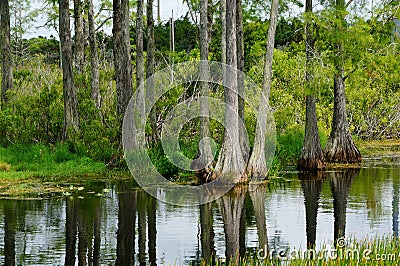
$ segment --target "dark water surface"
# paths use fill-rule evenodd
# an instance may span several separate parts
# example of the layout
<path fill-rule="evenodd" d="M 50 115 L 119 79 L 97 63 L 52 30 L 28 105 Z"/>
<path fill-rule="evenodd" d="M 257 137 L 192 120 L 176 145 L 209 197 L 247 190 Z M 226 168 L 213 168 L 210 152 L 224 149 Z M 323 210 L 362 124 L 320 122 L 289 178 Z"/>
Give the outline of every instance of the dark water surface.
<path fill-rule="evenodd" d="M 149 196 L 143 191 L 127 183 L 94 185 L 66 198 L 56 198 L 41 200 L 0 200 L 0 265 L 18 265 L 93 265 L 198 264 L 202 258 L 208 259 L 213 256 L 223 258 L 238 251 L 242 254 L 254 252 L 258 247 L 266 244 L 272 249 L 318 247 L 324 244 L 332 244 L 335 238 L 341 237 L 362 239 L 368 237 L 398 235 L 399 211 L 400 166 L 391 166 L 327 172 L 318 176 L 295 174 L 286 174 L 282 180 L 263 185 L 254 190 L 246 186 L 237 187 L 221 199 L 207 205 L 188 207 L 178 207 L 159 202 Z"/>

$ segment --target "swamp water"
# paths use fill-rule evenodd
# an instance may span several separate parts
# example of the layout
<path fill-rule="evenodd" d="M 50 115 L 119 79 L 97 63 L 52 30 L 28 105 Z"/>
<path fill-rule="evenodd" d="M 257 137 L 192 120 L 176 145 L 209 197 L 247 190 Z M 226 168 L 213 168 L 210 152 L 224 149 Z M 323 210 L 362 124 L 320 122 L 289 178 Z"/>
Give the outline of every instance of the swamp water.
<path fill-rule="evenodd" d="M 128 183 L 108 184 L 95 184 L 67 198 L 12 200 L 6 199 L 0 200 L 0 265 L 19 265 L 70 265 L 87 263 L 91 265 L 165 265 L 200 264 L 202 259 L 208 260 L 212 256 L 221 259 L 235 253 L 246 254 L 257 253 L 258 247 L 267 244 L 270 249 L 304 249 L 315 244 L 317 248 L 325 244 L 332 244 L 335 238 L 343 237 L 360 239 L 392 235 L 397 236 L 399 232 L 400 165 L 387 167 L 373 167 L 329 172 L 316 176 L 288 173 L 281 179 L 263 185 L 254 190 L 246 186 L 239 186 L 217 201 L 201 206 L 179 207 L 157 201 L 142 190 Z"/>

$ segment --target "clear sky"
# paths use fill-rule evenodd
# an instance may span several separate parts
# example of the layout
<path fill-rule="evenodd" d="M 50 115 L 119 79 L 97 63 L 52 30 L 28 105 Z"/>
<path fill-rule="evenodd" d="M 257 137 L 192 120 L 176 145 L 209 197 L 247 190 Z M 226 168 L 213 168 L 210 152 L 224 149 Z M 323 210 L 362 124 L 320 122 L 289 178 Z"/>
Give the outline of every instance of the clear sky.
<path fill-rule="evenodd" d="M 188 7 L 184 4 L 182 0 L 160 0 L 160 5 L 161 9 L 160 10 L 161 20 L 165 21 L 170 18 L 173 10 L 174 10 L 174 16 L 179 17 L 186 14 Z M 36 18 L 36 22 L 33 25 L 32 29 L 26 34 L 25 34 L 24 38 L 29 38 L 39 36 L 44 36 L 49 37 L 52 35 L 58 38 L 58 34 L 55 30 L 42 27 L 39 26 L 46 24 L 47 18 L 43 13 Z M 44 4 L 43 3 L 44 1 L 39 0 L 35 0 L 31 2 L 33 8 L 42 8 Z M 101 0 L 94 0 L 95 10 L 97 6 L 98 7 Z M 111 28 L 104 29 L 111 34 Z M 155 4 L 157 4 L 157 0 L 154 0 Z M 156 11 L 156 6 L 155 9 L 155 14 L 157 14 Z M 71 26 L 73 22 L 71 19 Z"/>

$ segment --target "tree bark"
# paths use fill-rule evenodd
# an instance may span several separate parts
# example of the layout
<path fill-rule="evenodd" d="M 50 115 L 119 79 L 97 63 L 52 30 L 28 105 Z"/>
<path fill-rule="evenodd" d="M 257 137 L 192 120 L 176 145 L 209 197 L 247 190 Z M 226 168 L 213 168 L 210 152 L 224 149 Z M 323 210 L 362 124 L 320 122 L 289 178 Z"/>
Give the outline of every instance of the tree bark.
<path fill-rule="evenodd" d="M 344 71 L 342 67 L 340 72 L 335 74 L 334 81 L 334 111 L 332 129 L 328 142 L 325 148 L 325 157 L 328 162 L 333 163 L 342 163 L 355 164 L 361 163 L 361 155 L 359 151 L 355 145 L 350 134 L 346 114 L 345 86 L 344 79 Z"/>
<path fill-rule="evenodd" d="M 234 70 L 237 66 L 237 54 L 236 31 L 236 0 L 227 0 L 226 3 L 227 8 L 226 17 L 226 21 L 227 29 L 226 33 L 227 55 L 226 54 L 227 65 L 233 68 L 226 71 L 224 81 L 224 95 L 226 107 L 225 106 L 224 128 L 225 128 L 224 139 L 215 170 L 213 174 L 213 177 L 223 176 L 224 178 L 228 178 L 229 182 L 237 183 L 246 180 L 242 179 L 245 166 L 240 146 L 239 131 L 238 102 L 237 79 L 237 72 Z"/>
<path fill-rule="evenodd" d="M 313 37 L 313 30 L 311 21 L 306 21 L 305 28 L 305 32 L 306 38 L 305 42 L 306 54 L 306 90 L 307 94 L 306 99 L 306 114 L 305 135 L 301 155 L 296 166 L 298 170 L 310 170 L 321 169 L 325 167 L 325 160 L 319 137 L 317 121 L 316 106 L 315 98 L 313 94 L 312 87 L 313 71 L 312 60 L 314 56 L 314 46 L 315 40 Z M 307 16 L 312 15 L 312 0 L 307 0 L 305 11 Z"/>
<path fill-rule="evenodd" d="M 132 79 L 132 69 L 130 45 L 129 24 L 129 0 L 113 0 L 113 22 L 114 60 L 116 84 L 117 104 L 117 112 L 118 118 L 122 126 L 122 120 L 129 102 L 133 94 Z"/>
<path fill-rule="evenodd" d="M 400 38 L 400 21 L 398 13 L 396 17 L 395 15 L 393 18 L 393 26 L 391 39 L 392 43 L 398 43 L 398 42 Z M 392 5 L 399 4 L 399 0 L 394 0 Z"/>
<path fill-rule="evenodd" d="M 96 34 L 94 18 L 93 4 L 93 0 L 86 0 L 89 31 L 90 54 L 91 56 L 91 97 L 94 102 L 97 109 L 100 109 L 101 105 L 101 98 L 99 80 L 99 59 Z"/>
<path fill-rule="evenodd" d="M 323 151 L 321 147 L 318 129 L 316 113 L 316 106 L 315 97 L 312 95 L 306 95 L 306 116 L 305 135 L 301 155 L 298 161 L 297 166 L 297 170 L 310 170 L 323 169 L 325 166 L 325 160 Z"/>
<path fill-rule="evenodd" d="M 75 66 L 78 73 L 82 73 L 84 69 L 84 50 L 85 46 L 84 33 L 83 27 L 82 8 L 82 0 L 74 0 L 74 16 L 75 38 L 74 48 L 75 62 Z"/>
<path fill-rule="evenodd" d="M 204 81 L 200 83 L 201 87 L 200 94 L 201 98 L 200 107 L 201 105 L 200 124 L 200 138 L 198 150 L 197 160 L 194 161 L 196 165 L 193 165 L 192 168 L 197 169 L 202 169 L 201 173 L 206 178 L 212 171 L 214 160 L 211 148 L 210 139 L 209 104 L 208 100 L 209 94 L 209 86 L 208 82 Z M 200 58 L 202 61 L 200 64 L 200 70 L 201 80 L 209 80 L 208 58 L 209 54 L 209 44 L 210 40 L 209 35 L 209 10 L 208 5 L 209 0 L 201 0 L 200 13 Z"/>
<path fill-rule="evenodd" d="M 347 119 L 346 107 L 345 84 L 343 49 L 343 41 L 338 36 L 335 41 L 334 62 L 335 71 L 334 78 L 334 109 L 332 129 L 328 142 L 325 148 L 325 159 L 331 163 L 337 163 L 356 164 L 361 163 L 361 155 L 354 143 L 351 136 Z M 344 0 L 336 0 L 336 9 L 337 19 L 336 32 L 341 32 L 346 31 L 346 22 L 344 17 L 345 9 L 346 9 Z"/>
<path fill-rule="evenodd" d="M 244 42 L 243 19 L 243 13 L 242 0 L 236 0 L 237 2 L 236 26 L 237 34 L 237 67 L 240 72 L 237 77 L 238 91 L 238 111 L 240 122 L 241 120 L 245 126 L 245 112 L 244 107 L 245 109 L 244 94 L 244 76 L 243 74 L 245 65 Z M 248 140 L 245 136 L 246 136 L 246 127 L 239 127 L 240 133 L 240 145 L 244 161 L 247 162 L 249 158 L 250 149 L 249 145 Z"/>
<path fill-rule="evenodd" d="M 143 5 L 143 0 L 138 0 L 137 2 L 137 6 L 136 39 L 136 88 L 138 88 L 143 84 L 144 80 L 144 65 L 143 44 L 143 10 L 144 6 Z"/>
<path fill-rule="evenodd" d="M 226 64 L 226 13 L 227 9 L 226 2 L 228 0 L 220 0 L 220 11 L 221 29 L 221 33 L 222 31 L 221 38 L 221 60 L 222 64 Z"/>
<path fill-rule="evenodd" d="M 276 31 L 278 14 L 279 0 L 273 0 L 271 6 L 270 19 L 270 23 L 268 32 L 267 47 L 264 70 L 263 85 L 262 94 L 260 98 L 260 105 L 258 109 L 258 114 L 254 144 L 251 156 L 247 166 L 247 175 L 262 179 L 267 178 L 268 172 L 265 155 L 265 146 L 267 126 L 270 93 L 272 80 L 272 67 L 274 47 L 275 35 Z"/>
<path fill-rule="evenodd" d="M 10 15 L 9 0 L 2 0 L 0 3 L 0 18 L 1 16 L 0 24 L 0 28 L 1 34 L 0 38 L 1 50 L 1 58 L 2 64 L 1 68 L 2 72 L 2 85 L 1 98 L 2 104 L 7 103 L 8 99 L 7 95 L 7 91 L 12 89 L 13 87 L 12 61 L 11 46 L 10 21 Z"/>
<path fill-rule="evenodd" d="M 146 16 L 147 14 L 147 51 L 146 74 L 146 78 L 149 79 L 154 74 L 155 68 L 155 49 L 154 26 L 154 17 L 153 10 L 154 0 L 148 0 L 147 3 Z M 150 113 L 150 128 L 151 126 L 150 142 L 154 143 L 157 139 L 158 132 L 157 131 L 157 114 L 154 108 Z M 147 101 L 152 103 L 154 98 L 154 87 L 153 80 L 151 79 L 146 81 L 146 93 Z"/>
<path fill-rule="evenodd" d="M 72 47 L 70 27 L 69 6 L 69 0 L 59 0 L 59 25 L 60 41 L 62 52 L 63 85 L 64 111 L 63 140 L 70 140 L 72 134 L 77 134 L 79 131 L 79 126 L 78 103 L 75 89 L 74 84 L 74 79 L 72 67 Z"/>

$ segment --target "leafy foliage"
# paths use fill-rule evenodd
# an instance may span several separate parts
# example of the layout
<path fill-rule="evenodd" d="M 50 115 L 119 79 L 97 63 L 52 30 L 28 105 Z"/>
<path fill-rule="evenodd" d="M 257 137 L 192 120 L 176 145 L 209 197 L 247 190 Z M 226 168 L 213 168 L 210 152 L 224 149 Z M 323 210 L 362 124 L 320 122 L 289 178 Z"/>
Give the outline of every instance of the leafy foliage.
<path fill-rule="evenodd" d="M 322 144 L 326 142 L 331 127 L 333 107 L 333 67 L 335 58 L 341 56 L 345 63 L 347 107 L 351 133 L 359 139 L 376 139 L 399 138 L 400 118 L 400 78 L 399 45 L 393 41 L 391 16 L 397 12 L 393 6 L 378 6 L 374 11 L 375 16 L 361 16 L 352 9 L 345 13 L 347 20 L 344 31 L 339 32 L 334 30 L 340 22 L 333 7 L 327 4 L 325 9 L 314 13 L 310 19 L 314 22 L 316 43 L 314 56 L 312 60 L 314 76 L 311 90 L 317 100 L 317 114 Z M 63 124 L 63 97 L 61 72 L 59 68 L 59 45 L 57 40 L 39 37 L 22 41 L 28 58 L 23 64 L 17 64 L 14 70 L 14 89 L 8 92 L 10 103 L 0 108 L 0 146 L 41 144 L 53 147 L 60 143 Z M 280 18 L 278 25 L 270 104 L 273 110 L 277 127 L 277 157 L 274 169 L 279 169 L 296 160 L 299 155 L 304 133 L 305 109 L 305 88 L 304 15 L 293 18 Z M 101 110 L 96 108 L 90 96 L 90 68 L 74 78 L 78 94 L 81 131 L 67 149 L 62 146 L 54 157 L 57 162 L 69 161 L 71 152 L 115 165 L 123 165 L 122 149 L 119 143 L 120 133 L 116 115 L 114 73 L 112 66 L 112 37 L 100 31 L 98 35 L 101 64 L 100 72 Z M 187 16 L 175 21 L 176 36 L 175 53 L 170 52 L 170 27 L 169 22 L 156 25 L 157 67 L 161 69 L 170 64 L 199 59 L 198 28 Z M 244 11 L 245 71 L 261 87 L 268 23 L 262 16 L 256 16 L 251 7 L 258 7 L 258 1 L 247 1 Z M 197 95 L 199 90 L 193 83 L 184 87 L 179 87 L 162 96 L 155 106 L 158 113 L 158 124 L 160 131 L 167 113 L 174 106 Z M 192 158 L 196 157 L 199 124 L 197 119 L 184 126 L 181 136 L 181 144 L 184 154 Z M 220 42 L 221 26 L 215 7 L 210 56 L 211 60 L 219 61 L 221 56 Z M 158 145 L 150 151 L 151 158 L 166 175 L 175 175 L 179 170 L 169 162 Z M 211 121 L 212 136 L 216 143 L 221 143 L 224 129 L 215 121 Z M 246 124 L 252 144 L 256 121 L 253 115 L 246 113 Z M 342 55 L 334 54 L 334 43 L 339 38 L 343 43 Z M 223 98 L 222 89 L 216 86 L 211 89 L 211 97 Z M 135 39 L 135 28 L 131 27 L 131 38 Z M 136 53 L 133 45 L 133 60 Z"/>

